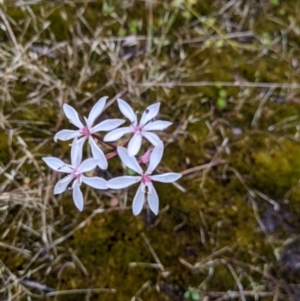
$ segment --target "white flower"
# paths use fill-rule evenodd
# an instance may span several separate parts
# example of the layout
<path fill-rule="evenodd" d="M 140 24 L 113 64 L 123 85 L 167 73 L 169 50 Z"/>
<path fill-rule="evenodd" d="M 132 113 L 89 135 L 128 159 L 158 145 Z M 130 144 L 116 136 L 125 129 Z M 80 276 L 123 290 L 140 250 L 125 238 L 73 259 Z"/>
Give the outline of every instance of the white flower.
<path fill-rule="evenodd" d="M 149 131 L 158 130 L 163 130 L 172 124 L 171 122 L 159 120 L 153 121 L 153 119 L 157 116 L 160 107 L 160 103 L 156 103 L 151 105 L 147 107 L 143 114 L 139 123 L 138 124 L 137 117 L 130 105 L 122 99 L 117 99 L 119 108 L 123 115 L 129 119 L 131 123 L 131 126 L 118 128 L 106 134 L 103 141 L 111 142 L 117 140 L 127 133 L 133 133 L 134 135 L 130 140 L 128 146 L 128 152 L 131 157 L 136 155 L 140 151 L 142 141 L 142 137 L 145 137 L 152 145 L 157 146 L 160 144 L 160 138 L 155 134 Z"/>
<path fill-rule="evenodd" d="M 95 159 L 97 159 L 97 165 L 102 169 L 107 169 L 108 165 L 107 160 L 103 152 L 99 147 L 95 141 L 95 138 L 91 135 L 100 131 L 110 131 L 118 127 L 126 121 L 122 119 L 108 119 L 103 121 L 98 124 L 93 126 L 93 124 L 98 116 L 101 114 L 105 106 L 108 97 L 101 97 L 98 101 L 93 107 L 89 114 L 88 118 L 84 117 L 86 125 L 83 124 L 80 120 L 77 112 L 74 108 L 67 104 L 63 104 L 63 109 L 65 114 L 71 123 L 77 127 L 78 127 L 78 130 L 62 130 L 57 133 L 54 137 L 54 141 L 57 141 L 57 139 L 65 141 L 75 138 L 83 137 L 78 141 L 82 140 L 84 141 L 88 139 L 89 144 L 91 148 L 92 154 Z M 83 146 L 83 143 L 79 144 Z"/>
<path fill-rule="evenodd" d="M 155 175 L 151 175 L 152 173 L 159 163 L 162 157 L 163 153 L 163 145 L 161 142 L 159 146 L 154 148 L 151 154 L 148 169 L 144 172 L 135 157 L 130 157 L 127 150 L 123 147 L 118 147 L 117 151 L 123 163 L 129 168 L 133 170 L 139 174 L 139 176 L 125 176 L 117 177 L 112 179 L 107 182 L 107 186 L 112 189 L 121 189 L 129 186 L 136 183 L 140 182 L 140 185 L 137 191 L 133 200 L 132 210 L 134 215 L 138 215 L 141 211 L 143 207 L 146 196 L 150 208 L 153 213 L 157 215 L 159 208 L 159 199 L 156 191 L 151 181 L 156 181 L 166 183 L 170 183 L 175 181 L 179 179 L 182 175 L 178 173 L 174 173 L 172 172 L 163 174 Z"/>
<path fill-rule="evenodd" d="M 72 180 L 74 180 L 73 185 L 72 183 L 73 199 L 76 207 L 81 211 L 83 210 L 84 202 L 82 193 L 80 189 L 80 186 L 82 182 L 94 188 L 99 189 L 107 189 L 106 181 L 99 177 L 88 177 L 84 176 L 84 173 L 93 170 L 97 165 L 97 160 L 92 158 L 86 160 L 82 162 L 82 147 L 79 143 L 83 144 L 84 140 L 78 141 L 75 137 L 71 150 L 71 164 L 66 164 L 61 160 L 57 158 L 53 157 L 46 157 L 42 158 L 45 163 L 51 168 L 56 171 L 65 173 L 70 174 L 57 182 L 54 188 L 54 194 L 59 194 L 65 191 Z"/>

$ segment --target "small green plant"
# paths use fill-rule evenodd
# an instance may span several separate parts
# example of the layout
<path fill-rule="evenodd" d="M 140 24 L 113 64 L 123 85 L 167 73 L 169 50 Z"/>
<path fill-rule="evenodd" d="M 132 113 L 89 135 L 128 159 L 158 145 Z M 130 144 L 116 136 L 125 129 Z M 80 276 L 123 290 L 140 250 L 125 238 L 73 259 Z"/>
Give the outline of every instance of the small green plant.
<path fill-rule="evenodd" d="M 225 109 L 227 105 L 227 94 L 226 90 L 222 89 L 219 90 L 219 95 L 217 101 L 217 107 L 220 109 Z"/>
<path fill-rule="evenodd" d="M 126 35 L 126 30 L 124 28 L 120 28 L 118 32 L 118 35 L 121 37 L 125 37 Z"/>
<path fill-rule="evenodd" d="M 263 40 L 262 38 L 262 42 L 265 46 L 270 47 L 272 44 L 272 40 L 269 34 L 270 33 L 265 32 L 262 34 Z"/>
<path fill-rule="evenodd" d="M 157 45 L 166 46 L 170 44 L 170 41 L 167 39 L 162 39 L 154 38 L 154 44 Z"/>
<path fill-rule="evenodd" d="M 112 4 L 108 3 L 105 2 L 103 5 L 102 10 L 104 15 L 107 16 L 107 15 L 115 19 L 119 18 L 118 17 L 117 13 L 115 11 L 114 6 L 113 8 Z"/>
<path fill-rule="evenodd" d="M 184 294 L 184 299 L 187 300 L 200 301 L 200 295 L 194 288 L 190 287 L 189 287 L 187 291 Z"/>
<path fill-rule="evenodd" d="M 138 20 L 134 20 L 130 22 L 129 25 L 129 30 L 131 34 L 137 34 L 139 26 L 139 22 Z"/>

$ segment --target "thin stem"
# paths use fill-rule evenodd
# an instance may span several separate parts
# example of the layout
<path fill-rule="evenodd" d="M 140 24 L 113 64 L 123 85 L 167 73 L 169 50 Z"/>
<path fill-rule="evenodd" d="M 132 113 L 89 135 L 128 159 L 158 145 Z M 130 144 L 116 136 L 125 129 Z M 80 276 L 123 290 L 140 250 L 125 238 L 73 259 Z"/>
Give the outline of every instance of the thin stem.
<path fill-rule="evenodd" d="M 114 152 L 106 154 L 105 156 L 107 160 L 108 160 L 116 156 L 117 154 L 117 153 L 115 150 Z"/>
<path fill-rule="evenodd" d="M 115 149 L 118 147 L 113 144 L 109 142 L 105 142 L 102 137 L 96 134 L 92 134 L 92 136 L 100 141 L 105 144 L 111 147 L 111 148 Z"/>
<path fill-rule="evenodd" d="M 96 134 L 92 134 L 93 137 L 97 139 L 101 142 L 109 146 L 114 149 L 117 149 L 117 146 L 109 142 L 105 142 L 102 137 Z M 123 145 L 123 147 L 127 147 L 129 143 L 130 139 Z"/>

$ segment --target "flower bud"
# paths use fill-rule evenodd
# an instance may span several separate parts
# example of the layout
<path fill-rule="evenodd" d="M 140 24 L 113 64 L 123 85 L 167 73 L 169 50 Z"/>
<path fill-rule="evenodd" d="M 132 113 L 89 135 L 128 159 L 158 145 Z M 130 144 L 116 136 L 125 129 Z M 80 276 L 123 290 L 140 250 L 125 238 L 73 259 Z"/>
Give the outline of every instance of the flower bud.
<path fill-rule="evenodd" d="M 138 162 L 141 163 L 145 164 L 149 163 L 150 159 L 150 156 L 153 150 L 153 148 L 149 148 L 143 155 L 139 157 Z"/>

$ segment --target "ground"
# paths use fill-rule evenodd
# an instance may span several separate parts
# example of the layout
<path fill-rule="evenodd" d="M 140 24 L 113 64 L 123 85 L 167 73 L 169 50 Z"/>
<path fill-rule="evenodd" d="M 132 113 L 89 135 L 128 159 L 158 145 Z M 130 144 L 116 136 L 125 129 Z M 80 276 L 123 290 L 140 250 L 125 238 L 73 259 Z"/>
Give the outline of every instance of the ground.
<path fill-rule="evenodd" d="M 0 273 L 0 300 L 92 300 L 262 300 L 300 300 L 299 272 L 300 266 L 299 221 L 300 179 L 300 67 L 299 62 L 300 42 L 299 1 L 261 0 L 227 1 L 223 0 L 123 1 L 28 1 L 0 1 Z M 68 102 L 84 117 L 99 98 L 108 95 L 108 106 L 100 118 L 121 118 L 116 99 L 121 97 L 140 113 L 151 103 L 162 102 L 159 118 L 173 122 L 172 126 L 159 134 L 165 145 L 165 152 L 157 173 L 170 171 L 181 172 L 183 176 L 175 185 L 155 183 L 160 201 L 160 213 L 155 217 L 146 207 L 138 217 L 132 215 L 131 204 L 136 189 L 99 191 L 83 187 L 85 206 L 82 213 L 75 209 L 70 191 L 53 197 L 53 188 L 60 175 L 50 170 L 40 158 L 54 156 L 69 161 L 69 142 L 53 142 L 53 135 L 60 129 L 73 128 L 63 114 L 62 105 Z M 96 170 L 97 175 L 108 179 L 125 173 L 117 158 L 112 158 L 107 171 Z"/>

